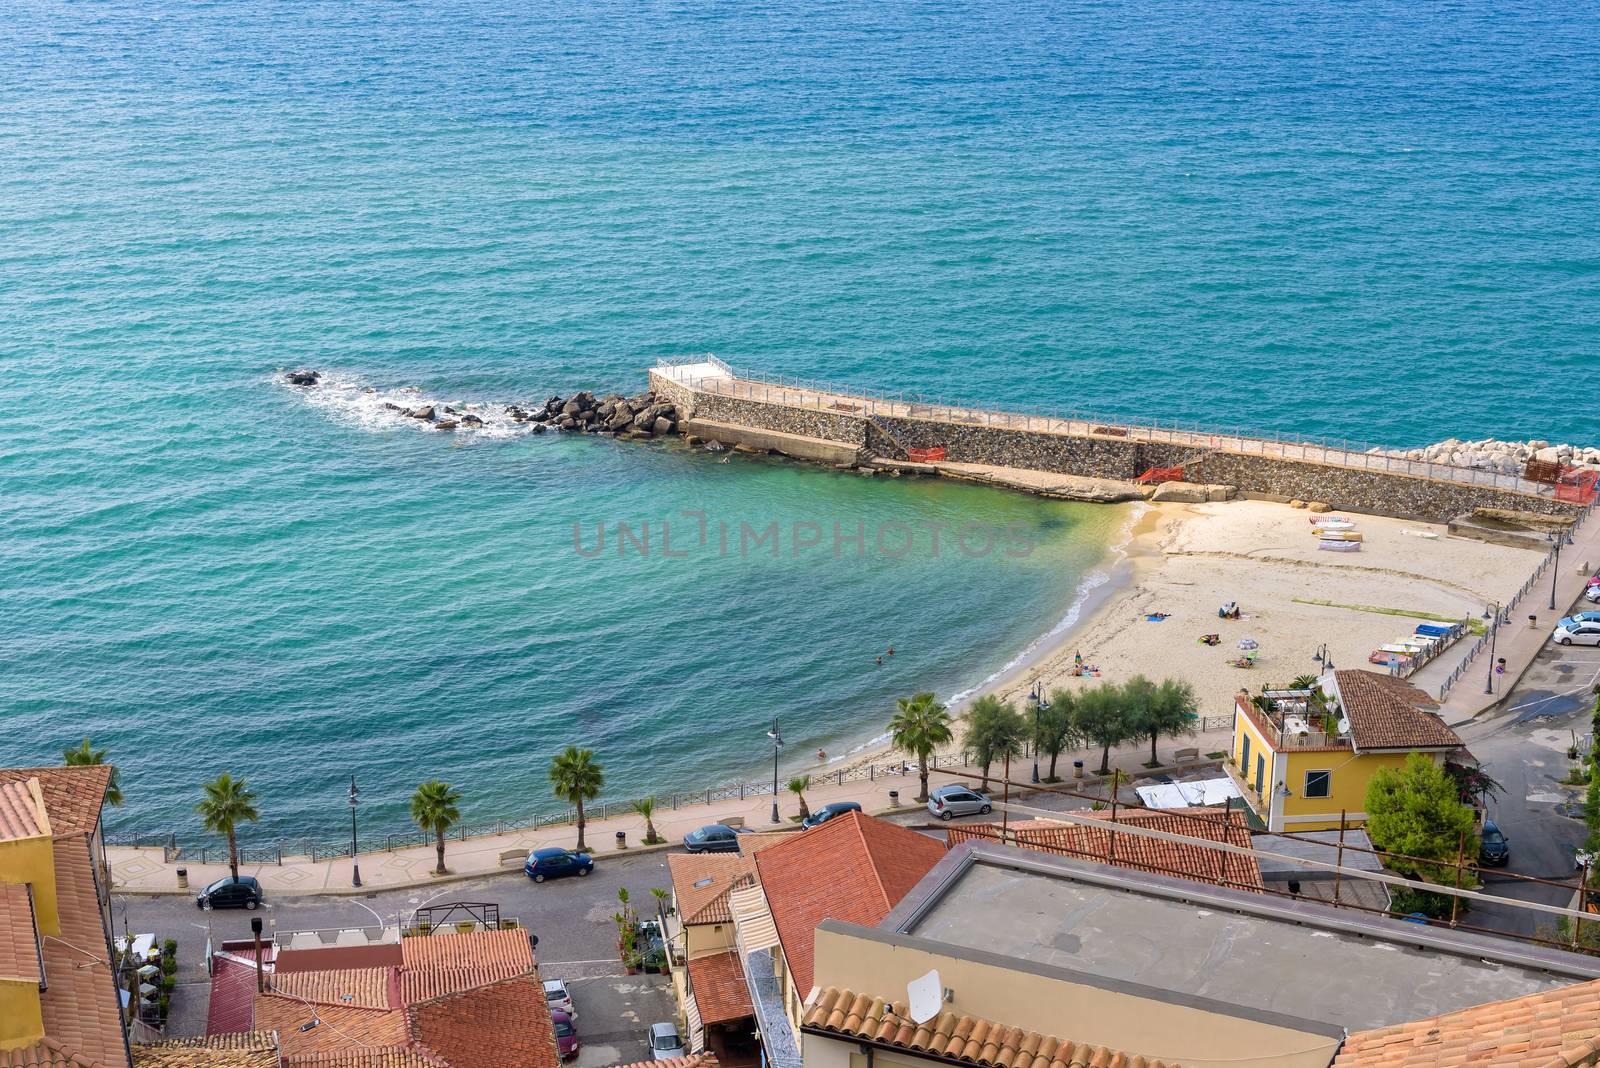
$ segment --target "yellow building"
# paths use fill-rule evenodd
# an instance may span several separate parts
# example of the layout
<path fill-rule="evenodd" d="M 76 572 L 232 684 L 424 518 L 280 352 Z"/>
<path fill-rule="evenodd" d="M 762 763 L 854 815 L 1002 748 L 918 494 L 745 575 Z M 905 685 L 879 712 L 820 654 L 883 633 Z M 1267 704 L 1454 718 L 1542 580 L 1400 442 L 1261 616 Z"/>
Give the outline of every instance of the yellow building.
<path fill-rule="evenodd" d="M 1460 738 L 1438 716 L 1438 705 L 1426 693 L 1395 677 L 1364 670 L 1335 670 L 1322 676 L 1313 690 L 1268 690 L 1257 696 L 1237 695 L 1228 772 L 1263 825 L 1270 831 L 1326 830 L 1340 827 L 1341 813 L 1347 826 L 1362 826 L 1367 788 L 1377 770 L 1401 767 L 1410 752 L 1420 752 L 1441 764 L 1452 752 L 1464 752 Z"/>
<path fill-rule="evenodd" d="M 733 891 L 754 886 L 754 861 L 740 854 L 672 854 L 667 857 L 673 885 L 673 910 L 667 921 L 668 961 L 680 1014 L 679 1024 L 693 1052 L 710 1051 L 726 1066 L 756 1064 L 761 1054 L 755 1038 L 754 1012 L 737 946 L 735 922 L 729 899 Z"/>
<path fill-rule="evenodd" d="M 98 819 L 112 769 L 104 766 L 0 770 L 0 1065 L 67 1065 L 128 1066 L 130 1059 L 109 937 L 109 902 Z"/>

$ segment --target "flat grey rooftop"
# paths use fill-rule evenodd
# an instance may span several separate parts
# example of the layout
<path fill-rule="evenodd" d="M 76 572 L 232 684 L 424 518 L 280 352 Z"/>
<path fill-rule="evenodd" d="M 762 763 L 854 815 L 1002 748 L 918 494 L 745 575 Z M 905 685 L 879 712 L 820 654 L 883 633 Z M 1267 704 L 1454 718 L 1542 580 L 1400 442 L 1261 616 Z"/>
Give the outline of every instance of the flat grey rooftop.
<path fill-rule="evenodd" d="M 1302 901 L 1290 901 L 985 844 L 954 849 L 879 927 L 993 958 L 1011 958 L 1106 987 L 1166 1000 L 1234 1007 L 1238 1015 L 1274 1014 L 1332 1028 L 1367 1029 L 1531 993 L 1600 975 L 1600 961 L 1461 932 L 1431 929 Z"/>
<path fill-rule="evenodd" d="M 1338 847 L 1340 831 L 1296 832 L 1296 839 L 1257 836 L 1254 840 L 1258 848 L 1268 853 L 1309 860 L 1372 872 L 1382 872 L 1382 866 L 1372 853 L 1358 850 L 1373 850 L 1373 844 L 1363 829 L 1347 829 L 1344 833 L 1345 850 L 1341 853 Z M 1302 879 L 1333 878 L 1333 873 L 1320 869 L 1298 865 L 1270 856 L 1257 857 L 1260 869 L 1264 877 L 1284 874 Z"/>

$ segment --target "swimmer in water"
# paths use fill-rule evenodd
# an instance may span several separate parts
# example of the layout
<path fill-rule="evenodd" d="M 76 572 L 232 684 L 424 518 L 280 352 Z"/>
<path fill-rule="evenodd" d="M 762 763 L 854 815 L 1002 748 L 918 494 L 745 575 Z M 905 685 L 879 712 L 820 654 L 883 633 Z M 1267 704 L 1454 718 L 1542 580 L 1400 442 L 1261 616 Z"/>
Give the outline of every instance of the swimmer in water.
<path fill-rule="evenodd" d="M 826 760 L 826 754 L 824 749 L 820 748 L 817 751 L 817 758 L 819 762 Z"/>

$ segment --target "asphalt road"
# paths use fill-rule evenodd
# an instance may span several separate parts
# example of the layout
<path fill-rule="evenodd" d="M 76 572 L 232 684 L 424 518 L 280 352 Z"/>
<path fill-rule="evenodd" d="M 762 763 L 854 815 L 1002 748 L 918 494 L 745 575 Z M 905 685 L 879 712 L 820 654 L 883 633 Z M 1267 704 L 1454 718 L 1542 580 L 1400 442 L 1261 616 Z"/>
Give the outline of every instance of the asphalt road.
<path fill-rule="evenodd" d="M 1505 868 L 1484 871 L 1485 891 L 1495 895 L 1567 906 L 1573 890 L 1517 882 L 1501 877 L 1501 871 L 1576 883 L 1572 851 L 1586 836 L 1581 817 L 1573 819 L 1573 802 L 1582 802 L 1582 790 L 1559 783 L 1572 766 L 1565 753 L 1575 740 L 1581 751 L 1587 748 L 1594 698 L 1591 692 L 1600 675 L 1600 649 L 1548 645 L 1511 693 L 1501 710 L 1457 729 L 1484 769 L 1503 789 L 1488 802 L 1488 817 L 1496 821 L 1511 842 L 1510 861 Z M 1552 933 L 1557 920 L 1516 908 L 1481 905 L 1474 908 L 1469 922 L 1518 934 Z"/>

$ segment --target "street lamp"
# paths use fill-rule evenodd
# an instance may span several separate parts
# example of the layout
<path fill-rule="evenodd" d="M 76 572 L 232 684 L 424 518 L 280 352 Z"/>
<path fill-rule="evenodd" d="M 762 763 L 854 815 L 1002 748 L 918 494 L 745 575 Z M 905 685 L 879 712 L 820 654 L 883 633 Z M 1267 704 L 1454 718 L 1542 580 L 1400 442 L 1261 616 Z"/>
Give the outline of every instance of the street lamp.
<path fill-rule="evenodd" d="M 358 791 L 354 774 L 352 774 L 348 797 L 351 818 L 352 886 L 360 888 L 362 884 L 359 869 L 357 846 L 357 817 Z"/>
<path fill-rule="evenodd" d="M 1041 710 L 1047 707 L 1047 701 L 1042 687 L 1036 678 L 1034 687 L 1030 697 L 1033 708 L 1033 762 L 1031 778 L 1031 784 L 1040 784 L 1039 763 L 1039 718 Z"/>
<path fill-rule="evenodd" d="M 1547 539 L 1554 543 L 1554 557 L 1552 569 L 1552 576 L 1549 609 L 1554 612 L 1557 608 L 1556 599 L 1556 588 L 1559 571 L 1559 556 L 1564 537 L 1561 532 L 1547 534 Z"/>
<path fill-rule="evenodd" d="M 776 824 L 780 823 L 780 818 L 778 800 L 778 770 L 779 752 L 783 744 L 779 728 L 778 720 L 775 715 L 772 728 L 766 735 L 773 741 L 773 798 L 771 814 L 771 823 Z"/>
<path fill-rule="evenodd" d="M 1330 652 L 1325 642 L 1313 657 L 1314 661 L 1322 665 L 1325 674 L 1334 670 L 1334 663 Z"/>
<path fill-rule="evenodd" d="M 1493 686 L 1497 633 L 1500 620 L 1500 606 L 1497 601 L 1492 609 L 1493 617 L 1489 625 L 1489 633 L 1491 641 L 1491 648 L 1488 661 L 1485 694 L 1493 694 L 1494 690 Z M 1490 611 L 1485 611 L 1486 618 L 1490 615 Z"/>

